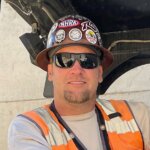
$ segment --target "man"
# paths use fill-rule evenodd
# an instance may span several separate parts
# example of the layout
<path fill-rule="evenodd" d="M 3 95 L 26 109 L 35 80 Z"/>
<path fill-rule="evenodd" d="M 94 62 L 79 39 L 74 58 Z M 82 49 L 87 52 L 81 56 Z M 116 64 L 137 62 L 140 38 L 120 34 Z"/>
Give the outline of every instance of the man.
<path fill-rule="evenodd" d="M 70 15 L 59 19 L 52 27 L 49 33 L 47 43 L 47 48 L 39 53 L 36 60 L 39 67 L 48 72 L 48 80 L 53 81 L 54 91 L 54 101 L 49 105 L 44 106 L 17 116 L 12 122 L 9 129 L 8 145 L 10 150 L 26 150 L 30 149 L 35 150 L 95 150 L 137 150 L 150 149 L 150 119 L 148 109 L 146 106 L 140 103 L 128 103 L 124 101 L 111 100 L 109 101 L 97 98 L 96 92 L 98 84 L 102 82 L 102 77 L 103 71 L 107 69 L 112 64 L 113 58 L 112 54 L 106 49 L 102 45 L 100 33 L 94 23 L 87 18 L 77 15 Z"/>

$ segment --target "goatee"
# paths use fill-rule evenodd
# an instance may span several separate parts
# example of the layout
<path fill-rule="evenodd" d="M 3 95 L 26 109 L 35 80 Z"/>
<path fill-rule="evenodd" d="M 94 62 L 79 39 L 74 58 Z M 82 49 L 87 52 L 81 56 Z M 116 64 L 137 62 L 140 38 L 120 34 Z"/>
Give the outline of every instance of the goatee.
<path fill-rule="evenodd" d="M 86 91 L 78 93 L 76 93 L 69 91 L 64 91 L 64 96 L 65 100 L 69 102 L 69 103 L 78 104 L 84 103 L 88 101 L 89 99 L 90 101 L 91 96 L 90 98 L 90 93 L 87 89 Z"/>

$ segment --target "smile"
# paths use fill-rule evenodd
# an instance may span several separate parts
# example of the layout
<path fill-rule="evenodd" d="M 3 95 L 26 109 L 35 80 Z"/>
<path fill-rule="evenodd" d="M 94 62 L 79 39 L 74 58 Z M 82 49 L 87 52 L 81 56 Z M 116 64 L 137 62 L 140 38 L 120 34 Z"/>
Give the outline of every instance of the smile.
<path fill-rule="evenodd" d="M 85 84 L 87 82 L 83 81 L 72 81 L 68 82 L 68 84 L 72 84 L 76 85 Z"/>

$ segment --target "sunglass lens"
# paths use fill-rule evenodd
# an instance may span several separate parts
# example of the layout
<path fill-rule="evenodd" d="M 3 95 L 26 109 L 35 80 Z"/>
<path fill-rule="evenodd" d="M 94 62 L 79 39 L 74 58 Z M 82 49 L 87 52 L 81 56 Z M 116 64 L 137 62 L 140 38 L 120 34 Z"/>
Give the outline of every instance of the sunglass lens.
<path fill-rule="evenodd" d="M 59 54 L 55 55 L 55 63 L 58 67 L 63 68 L 68 68 L 72 66 L 74 62 L 75 61 L 71 58 L 71 54 L 67 53 L 57 53 Z"/>
<path fill-rule="evenodd" d="M 96 55 L 94 54 L 81 54 L 80 63 L 80 64 L 82 67 L 83 68 L 88 69 L 92 69 L 97 67 L 98 65 L 98 59 Z"/>

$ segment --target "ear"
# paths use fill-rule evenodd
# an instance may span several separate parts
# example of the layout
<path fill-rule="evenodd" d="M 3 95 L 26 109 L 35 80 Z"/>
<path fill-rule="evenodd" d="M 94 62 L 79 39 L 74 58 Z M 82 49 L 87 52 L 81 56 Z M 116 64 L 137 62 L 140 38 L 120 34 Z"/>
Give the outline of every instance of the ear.
<path fill-rule="evenodd" d="M 48 64 L 48 80 L 51 81 L 52 81 L 53 69 L 53 68 L 52 64 Z"/>
<path fill-rule="evenodd" d="M 100 75 L 98 77 L 99 83 L 102 83 L 103 79 L 103 69 L 101 65 L 99 67 L 99 71 L 98 75 Z"/>

